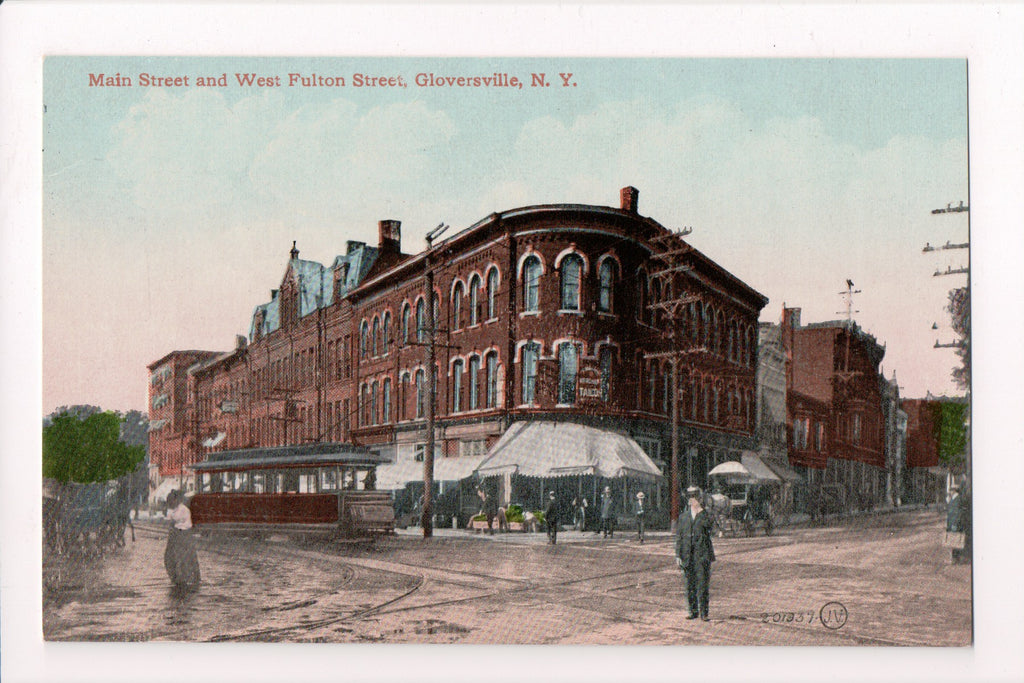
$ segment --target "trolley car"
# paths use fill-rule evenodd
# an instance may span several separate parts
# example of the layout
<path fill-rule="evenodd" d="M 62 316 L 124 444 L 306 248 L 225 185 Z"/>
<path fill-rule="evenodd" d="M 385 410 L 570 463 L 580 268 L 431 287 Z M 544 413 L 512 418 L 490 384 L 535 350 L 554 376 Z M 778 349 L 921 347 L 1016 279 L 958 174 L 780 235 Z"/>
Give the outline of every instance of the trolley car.
<path fill-rule="evenodd" d="M 362 538 L 394 532 L 394 511 L 390 492 L 375 491 L 376 467 L 386 461 L 382 457 L 366 449 L 346 444 L 324 443 L 308 445 L 226 451 L 211 454 L 206 461 L 191 466 L 196 473 L 197 492 L 189 503 L 194 526 L 199 532 L 222 531 L 260 535 L 266 533 L 324 534 L 342 538 Z"/>

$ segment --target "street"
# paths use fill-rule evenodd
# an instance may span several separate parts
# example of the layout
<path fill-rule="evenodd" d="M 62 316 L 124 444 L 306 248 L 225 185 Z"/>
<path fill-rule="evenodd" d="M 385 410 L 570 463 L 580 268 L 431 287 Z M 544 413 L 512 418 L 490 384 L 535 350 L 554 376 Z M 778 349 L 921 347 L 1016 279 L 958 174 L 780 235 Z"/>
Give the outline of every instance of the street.
<path fill-rule="evenodd" d="M 950 565 L 949 551 L 941 547 L 943 516 L 934 509 L 847 518 L 841 526 L 779 528 L 772 537 L 718 538 L 711 582 L 711 622 L 686 621 L 685 587 L 668 532 L 649 532 L 642 546 L 629 531 L 607 539 L 591 533 L 563 531 L 556 546 L 547 545 L 545 533 L 481 535 L 462 530 L 438 529 L 430 540 L 414 528 L 370 544 L 300 542 L 294 539 L 197 538 L 203 581 L 197 593 L 182 595 L 172 590 L 162 560 L 166 532 L 160 518 L 136 525 L 136 540 L 102 558 L 71 563 L 49 559 L 44 562 L 43 630 L 47 641 L 226 641 L 368 643 L 821 645 L 965 646 L 972 643 L 971 565 Z"/>

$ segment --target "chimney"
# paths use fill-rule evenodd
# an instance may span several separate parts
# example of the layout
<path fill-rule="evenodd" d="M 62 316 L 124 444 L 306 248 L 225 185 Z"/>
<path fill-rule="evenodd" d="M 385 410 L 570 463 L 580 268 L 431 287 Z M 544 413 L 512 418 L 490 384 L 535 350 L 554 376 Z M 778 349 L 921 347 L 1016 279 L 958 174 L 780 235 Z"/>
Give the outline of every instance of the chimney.
<path fill-rule="evenodd" d="M 637 188 L 630 186 L 620 189 L 620 208 L 625 211 L 636 213 L 638 212 L 638 196 L 639 192 Z"/>
<path fill-rule="evenodd" d="M 396 253 L 400 252 L 401 242 L 401 221 L 388 219 L 379 221 L 379 249 L 382 251 L 388 251 Z"/>

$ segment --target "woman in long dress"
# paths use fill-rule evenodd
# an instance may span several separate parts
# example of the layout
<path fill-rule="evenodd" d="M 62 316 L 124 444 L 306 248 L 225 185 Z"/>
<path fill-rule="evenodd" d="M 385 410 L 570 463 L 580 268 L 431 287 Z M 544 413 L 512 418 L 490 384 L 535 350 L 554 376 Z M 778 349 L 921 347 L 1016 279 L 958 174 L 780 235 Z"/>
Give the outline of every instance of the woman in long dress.
<path fill-rule="evenodd" d="M 167 516 L 171 525 L 164 557 L 165 567 L 171 580 L 176 587 L 194 589 L 200 582 L 200 572 L 194 540 L 192 536 L 192 523 L 190 510 L 185 504 L 180 491 L 174 490 L 168 495 L 167 502 L 168 509 Z"/>

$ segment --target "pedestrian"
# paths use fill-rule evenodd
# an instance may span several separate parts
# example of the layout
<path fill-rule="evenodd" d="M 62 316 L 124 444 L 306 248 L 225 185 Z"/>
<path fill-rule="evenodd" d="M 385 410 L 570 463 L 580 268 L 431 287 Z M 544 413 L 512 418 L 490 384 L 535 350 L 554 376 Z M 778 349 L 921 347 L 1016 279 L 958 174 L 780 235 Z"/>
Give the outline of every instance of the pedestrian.
<path fill-rule="evenodd" d="M 711 564 L 715 559 L 711 535 L 712 523 L 708 514 L 701 504 L 700 488 L 691 487 L 686 490 L 689 506 L 679 517 L 676 544 L 677 564 L 685 573 L 689 619 L 700 618 L 705 621 L 709 621 L 709 591 Z"/>
<path fill-rule="evenodd" d="M 954 484 L 951 488 L 952 497 L 949 502 L 947 510 L 947 521 L 946 528 L 948 540 L 950 538 L 949 534 L 954 534 L 955 542 L 951 544 L 951 562 L 956 565 L 970 560 L 971 542 L 971 515 L 969 498 L 961 490 L 960 486 Z"/>
<path fill-rule="evenodd" d="M 615 517 L 614 500 L 611 491 L 610 486 L 605 486 L 602 497 L 600 514 L 601 516 L 601 529 L 604 538 L 608 538 L 613 537 Z"/>
<path fill-rule="evenodd" d="M 638 539 L 640 544 L 644 544 L 645 522 L 645 495 L 643 491 L 639 491 L 636 495 L 636 501 L 634 505 L 634 509 L 636 517 L 637 525 Z"/>
<path fill-rule="evenodd" d="M 167 497 L 167 517 L 170 522 L 170 530 L 164 557 L 165 568 L 173 584 L 180 589 L 195 590 L 200 582 L 200 572 L 195 545 L 192 535 L 192 521 L 189 508 L 185 504 L 180 490 L 172 490 Z"/>
<path fill-rule="evenodd" d="M 498 507 L 493 496 L 482 487 L 478 487 L 478 494 L 482 502 L 482 506 L 481 513 L 485 515 L 487 522 L 488 534 L 494 535 L 493 525 L 498 513 Z"/>
<path fill-rule="evenodd" d="M 573 499 L 574 523 L 574 530 L 585 531 L 586 517 L 586 512 L 588 505 L 587 497 L 579 497 Z"/>
<path fill-rule="evenodd" d="M 556 544 L 559 521 L 558 506 L 555 492 L 551 490 L 544 512 L 544 520 L 546 524 L 549 544 Z"/>

